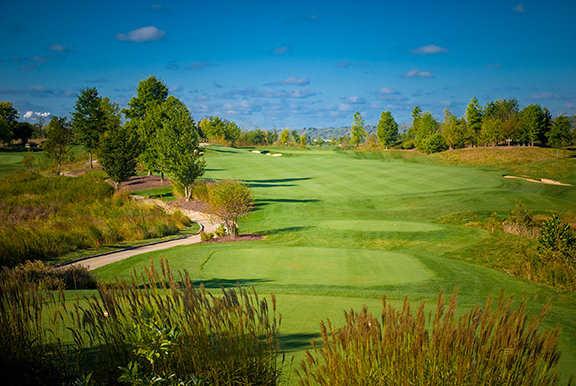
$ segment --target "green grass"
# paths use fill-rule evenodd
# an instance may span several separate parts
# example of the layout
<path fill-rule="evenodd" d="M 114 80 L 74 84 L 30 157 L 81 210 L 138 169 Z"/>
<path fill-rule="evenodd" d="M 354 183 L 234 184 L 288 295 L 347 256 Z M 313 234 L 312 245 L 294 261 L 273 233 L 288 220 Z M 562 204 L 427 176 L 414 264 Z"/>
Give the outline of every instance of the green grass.
<path fill-rule="evenodd" d="M 167 258 L 173 269 L 188 269 L 195 280 L 213 288 L 238 284 L 253 285 L 262 293 L 276 293 L 283 316 L 283 347 L 300 357 L 309 340 L 319 332 L 319 320 L 330 318 L 341 321 L 343 309 L 364 305 L 378 306 L 381 295 L 399 302 L 405 295 L 414 301 L 425 300 L 433 302 L 439 291 L 459 290 L 459 301 L 464 309 L 483 302 L 488 295 L 496 295 L 501 290 L 520 299 L 528 298 L 530 312 L 537 312 L 543 304 L 551 301 L 553 308 L 546 322 L 548 326 L 561 325 L 562 374 L 576 374 L 576 295 L 558 292 L 486 267 L 486 254 L 482 249 L 491 244 L 498 250 L 492 253 L 505 260 L 509 243 L 498 244 L 496 236 L 478 227 L 467 226 L 461 221 L 446 221 L 451 218 L 486 217 L 495 212 L 503 216 L 520 200 L 529 208 L 541 212 L 574 210 L 576 188 L 544 185 L 503 179 L 501 170 L 445 165 L 425 157 L 404 158 L 393 153 L 389 155 L 373 155 L 317 150 L 282 149 L 283 157 L 271 157 L 253 153 L 248 150 L 216 147 L 206 151 L 208 178 L 232 178 L 244 180 L 254 191 L 257 206 L 240 224 L 241 233 L 259 233 L 266 236 L 264 240 L 236 243 L 214 243 L 189 246 L 134 257 L 100 269 L 95 273 L 104 280 L 126 277 L 132 268 L 146 266 L 151 259 Z"/>

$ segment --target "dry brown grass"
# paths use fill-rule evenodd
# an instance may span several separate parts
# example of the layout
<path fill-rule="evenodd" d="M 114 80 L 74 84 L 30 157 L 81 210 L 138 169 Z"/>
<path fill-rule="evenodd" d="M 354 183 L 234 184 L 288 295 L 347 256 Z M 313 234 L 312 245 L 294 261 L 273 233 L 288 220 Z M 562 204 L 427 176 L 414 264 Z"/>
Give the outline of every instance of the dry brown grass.
<path fill-rule="evenodd" d="M 558 383 L 557 365 L 560 354 L 557 347 L 558 330 L 541 330 L 541 323 L 546 311 L 533 318 L 526 317 L 526 302 L 513 308 L 511 299 L 500 297 L 496 303 L 489 299 L 483 306 L 478 306 L 460 316 L 456 316 L 456 297 L 452 296 L 447 304 L 440 294 L 434 314 L 426 318 L 423 303 L 413 312 L 407 299 L 399 310 L 384 301 L 381 317 L 377 318 L 365 309 L 360 312 L 350 311 L 346 313 L 346 324 L 340 328 L 335 327 L 329 322 L 321 324 L 322 345 L 307 353 L 298 373 L 301 384 L 308 385 L 553 385 Z"/>

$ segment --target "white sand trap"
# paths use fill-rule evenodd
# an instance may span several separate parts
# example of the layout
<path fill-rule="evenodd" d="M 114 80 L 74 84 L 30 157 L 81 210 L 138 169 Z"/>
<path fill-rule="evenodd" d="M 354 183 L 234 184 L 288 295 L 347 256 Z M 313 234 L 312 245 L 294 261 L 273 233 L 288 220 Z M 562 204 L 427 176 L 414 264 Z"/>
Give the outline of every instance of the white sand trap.
<path fill-rule="evenodd" d="M 271 156 L 276 157 L 280 157 L 283 155 L 280 153 L 276 153 L 274 154 L 270 154 Z"/>
<path fill-rule="evenodd" d="M 503 177 L 509 179 L 517 179 L 524 180 L 530 182 L 544 184 L 552 185 L 565 186 L 572 186 L 571 184 L 563 183 L 555 180 L 544 178 L 537 179 L 515 176 L 507 175 Z"/>
<path fill-rule="evenodd" d="M 249 152 L 253 153 L 260 154 L 260 151 L 256 150 L 252 150 Z"/>

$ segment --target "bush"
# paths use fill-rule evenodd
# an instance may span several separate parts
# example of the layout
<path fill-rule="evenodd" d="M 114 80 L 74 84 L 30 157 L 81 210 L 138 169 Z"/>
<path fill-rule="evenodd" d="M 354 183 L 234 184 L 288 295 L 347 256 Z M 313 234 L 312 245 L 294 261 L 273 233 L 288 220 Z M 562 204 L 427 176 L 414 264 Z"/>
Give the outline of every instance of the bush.
<path fill-rule="evenodd" d="M 510 299 L 500 298 L 495 307 L 489 298 L 483 307 L 477 307 L 456 318 L 456 296 L 452 297 L 448 305 L 440 295 L 434 315 L 426 321 L 423 302 L 414 314 L 406 299 L 400 311 L 384 301 L 381 320 L 364 309 L 358 313 L 351 311 L 346 313 L 346 324 L 340 329 L 334 328 L 330 322 L 321 324 L 322 345 L 307 353 L 298 373 L 301 385 L 346 385 L 355 384 L 378 385 L 404 384 L 433 385 L 553 385 L 558 383 L 557 365 L 560 354 L 557 345 L 559 330 L 541 330 L 540 326 L 545 312 L 530 320 L 526 315 L 526 304 L 522 303 L 518 308 L 512 308 Z"/>
<path fill-rule="evenodd" d="M 420 150 L 430 154 L 430 153 L 434 153 L 443 151 L 447 149 L 448 147 L 443 137 L 440 133 L 437 132 L 430 135 L 423 139 Z"/>
<path fill-rule="evenodd" d="M 66 289 L 93 289 L 97 287 L 97 281 L 85 267 L 77 266 L 71 266 L 60 268 L 56 268 L 41 261 L 28 261 L 11 269 L 4 267 L 0 272 L 0 280 L 5 281 L 8 283 L 14 282 L 19 283 L 35 283 L 41 288 L 49 290 Z"/>
<path fill-rule="evenodd" d="M 214 238 L 214 234 L 210 232 L 201 231 L 200 234 L 201 241 L 205 242 L 208 241 L 212 240 Z"/>
<path fill-rule="evenodd" d="M 218 183 L 212 184 L 208 188 L 208 202 L 213 213 L 223 220 L 226 232 L 234 238 L 238 235 L 238 219 L 249 212 L 253 205 L 253 200 L 251 190 L 245 185 L 236 181 L 223 181 Z"/>
<path fill-rule="evenodd" d="M 537 237 L 539 232 L 534 219 L 531 214 L 523 204 L 519 202 L 510 212 L 503 224 L 503 229 L 505 232 L 531 238 Z"/>

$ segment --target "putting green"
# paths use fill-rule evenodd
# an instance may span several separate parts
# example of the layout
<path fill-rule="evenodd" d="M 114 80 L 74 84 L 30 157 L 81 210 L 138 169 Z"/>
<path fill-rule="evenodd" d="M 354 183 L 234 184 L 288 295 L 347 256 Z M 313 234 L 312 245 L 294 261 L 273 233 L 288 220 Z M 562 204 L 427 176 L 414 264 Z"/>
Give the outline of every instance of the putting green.
<path fill-rule="evenodd" d="M 280 285 L 303 285 L 350 286 L 365 287 L 420 282 L 435 276 L 419 260 L 406 254 L 382 251 L 350 249 L 293 247 L 292 248 L 247 248 L 223 249 L 214 252 L 197 277 L 199 280 L 221 278 L 231 281 L 251 280 Z"/>
<path fill-rule="evenodd" d="M 324 221 L 320 223 L 320 226 L 332 229 L 339 230 L 363 231 L 372 232 L 429 232 L 442 230 L 441 226 L 435 224 L 414 222 L 398 221 L 372 220 L 334 220 L 332 221 Z"/>

